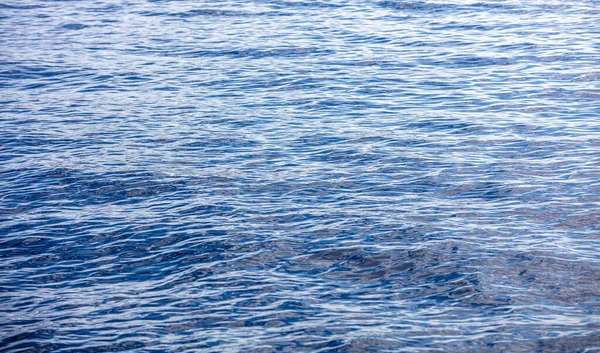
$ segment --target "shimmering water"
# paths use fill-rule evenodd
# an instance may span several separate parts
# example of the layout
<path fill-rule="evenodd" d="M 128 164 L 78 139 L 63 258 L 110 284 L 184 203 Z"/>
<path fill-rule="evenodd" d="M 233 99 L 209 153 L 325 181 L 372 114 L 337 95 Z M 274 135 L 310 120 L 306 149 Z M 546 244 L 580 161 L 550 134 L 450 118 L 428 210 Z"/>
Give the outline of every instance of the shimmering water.
<path fill-rule="evenodd" d="M 429 1 L 301 0 L 155 1 L 5 1 L 0 7 L 0 352 L 600 352 L 600 1 Z"/>

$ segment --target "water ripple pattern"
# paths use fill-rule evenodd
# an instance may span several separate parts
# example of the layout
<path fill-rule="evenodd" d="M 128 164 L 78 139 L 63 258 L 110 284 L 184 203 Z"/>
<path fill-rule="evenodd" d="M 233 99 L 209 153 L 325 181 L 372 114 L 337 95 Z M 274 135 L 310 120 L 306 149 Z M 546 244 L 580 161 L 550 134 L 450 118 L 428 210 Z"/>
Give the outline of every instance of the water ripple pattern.
<path fill-rule="evenodd" d="M 422 0 L 367 1 L 363 0 L 168 0 L 79 1 L 1 0 L 0 11 L 0 352 L 323 352 L 600 352 L 600 2 L 593 0 Z"/>

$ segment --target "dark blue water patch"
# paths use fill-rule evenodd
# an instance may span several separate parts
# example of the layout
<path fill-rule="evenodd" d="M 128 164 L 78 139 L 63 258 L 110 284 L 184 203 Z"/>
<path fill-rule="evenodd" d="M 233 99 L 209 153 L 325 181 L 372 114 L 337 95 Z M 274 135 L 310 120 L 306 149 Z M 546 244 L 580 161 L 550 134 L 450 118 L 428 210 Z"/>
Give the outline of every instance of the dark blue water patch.
<path fill-rule="evenodd" d="M 0 8 L 12 10 L 30 10 L 42 8 L 45 6 L 39 5 L 26 5 L 12 4 L 0 3 Z"/>
<path fill-rule="evenodd" d="M 444 3 L 424 1 L 381 1 L 376 3 L 380 7 L 396 10 L 407 11 L 417 13 L 415 14 L 423 13 L 430 14 L 428 13 L 449 12 L 457 13 L 464 12 L 477 13 L 477 11 L 487 11 L 494 12 L 497 10 L 516 10 L 520 9 L 512 4 L 503 4 L 492 2 L 484 2 L 465 4 L 460 4 Z"/>
<path fill-rule="evenodd" d="M 97 6 L 85 8 L 86 13 L 87 12 L 94 12 L 105 13 L 103 12 L 110 13 L 114 13 L 122 9 L 123 7 L 119 5 L 113 4 L 108 4 L 110 5 L 101 6 Z M 105 19 L 102 20 L 105 21 L 109 21 L 111 20 Z"/>
<path fill-rule="evenodd" d="M 71 30 L 80 30 L 86 28 L 90 27 L 89 26 L 84 24 L 78 23 L 69 23 L 61 26 L 61 28 Z"/>

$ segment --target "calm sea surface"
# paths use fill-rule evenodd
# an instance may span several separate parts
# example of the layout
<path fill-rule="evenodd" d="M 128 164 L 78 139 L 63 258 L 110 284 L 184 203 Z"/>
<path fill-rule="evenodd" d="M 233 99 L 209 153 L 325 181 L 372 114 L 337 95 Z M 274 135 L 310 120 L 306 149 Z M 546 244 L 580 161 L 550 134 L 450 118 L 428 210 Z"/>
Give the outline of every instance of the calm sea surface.
<path fill-rule="evenodd" d="M 0 352 L 582 352 L 600 352 L 600 1 L 493 1 L 239 0 L 217 1 L 62 1 L 4 0 L 0 5 Z"/>

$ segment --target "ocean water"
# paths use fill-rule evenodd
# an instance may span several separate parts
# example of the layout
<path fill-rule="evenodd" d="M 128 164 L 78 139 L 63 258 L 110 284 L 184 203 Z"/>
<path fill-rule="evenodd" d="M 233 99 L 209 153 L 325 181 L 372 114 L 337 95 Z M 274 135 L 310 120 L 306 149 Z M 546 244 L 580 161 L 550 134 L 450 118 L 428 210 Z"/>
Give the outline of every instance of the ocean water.
<path fill-rule="evenodd" d="M 172 1 L 148 0 L 96 1 L 3 0 L 0 6 L 0 352 L 600 352 L 600 1 L 534 1 L 453 0 L 449 1 L 283 0 Z"/>

